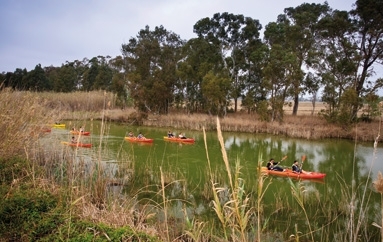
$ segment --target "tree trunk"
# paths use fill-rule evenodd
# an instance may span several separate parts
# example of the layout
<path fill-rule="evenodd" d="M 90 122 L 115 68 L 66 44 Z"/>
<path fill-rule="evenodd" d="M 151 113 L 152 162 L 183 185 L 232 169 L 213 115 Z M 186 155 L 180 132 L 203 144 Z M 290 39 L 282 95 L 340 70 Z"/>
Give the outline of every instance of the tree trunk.
<path fill-rule="evenodd" d="M 297 93 L 294 97 L 294 103 L 293 108 L 292 115 L 295 115 L 296 117 L 297 114 L 299 102 L 299 96 Z"/>

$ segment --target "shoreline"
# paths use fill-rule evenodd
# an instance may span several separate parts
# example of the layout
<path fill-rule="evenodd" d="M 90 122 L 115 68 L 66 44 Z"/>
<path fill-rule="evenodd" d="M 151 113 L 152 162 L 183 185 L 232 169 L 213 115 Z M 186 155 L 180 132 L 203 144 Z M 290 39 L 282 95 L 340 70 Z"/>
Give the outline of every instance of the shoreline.
<path fill-rule="evenodd" d="M 259 121 L 256 115 L 239 112 L 237 113 L 230 113 L 226 116 L 219 119 L 222 132 L 261 133 L 275 135 L 281 135 L 287 137 L 311 140 L 328 139 L 343 139 L 356 140 L 366 142 L 383 141 L 383 139 L 380 134 L 381 124 L 381 120 L 374 120 L 370 123 L 360 122 L 348 127 L 342 127 L 334 124 L 330 124 L 319 115 L 300 115 L 294 116 L 285 114 L 283 122 L 271 122 Z M 173 129 L 202 131 L 204 127 L 206 131 L 216 130 L 216 116 L 210 116 L 207 114 L 189 114 L 177 112 L 172 112 L 166 115 L 144 114 L 139 114 L 133 109 L 112 109 L 99 112 L 66 112 L 63 116 L 68 120 L 81 120 L 85 119 L 96 120 L 102 120 L 104 115 L 104 120 L 115 122 L 128 125 L 134 125 L 156 127 L 168 127 Z"/>

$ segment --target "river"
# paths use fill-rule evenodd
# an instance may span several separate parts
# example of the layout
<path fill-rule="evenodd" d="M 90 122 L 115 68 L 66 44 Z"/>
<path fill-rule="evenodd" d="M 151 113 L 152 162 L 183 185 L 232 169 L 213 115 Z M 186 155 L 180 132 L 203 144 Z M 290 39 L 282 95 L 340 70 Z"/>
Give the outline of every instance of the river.
<path fill-rule="evenodd" d="M 195 138 L 195 144 L 183 144 L 167 142 L 162 139 L 168 132 L 168 128 L 162 128 L 127 126 L 111 123 L 104 125 L 98 121 L 93 121 L 85 124 L 85 130 L 91 132 L 91 137 L 81 136 L 82 141 L 92 143 L 93 147 L 89 149 L 84 148 L 76 149 L 76 156 L 85 158 L 92 163 L 100 162 L 107 167 L 109 176 L 113 179 L 117 177 L 131 184 L 124 191 L 138 190 L 145 186 L 149 187 L 154 183 L 158 184 L 162 174 L 166 184 L 178 181 L 188 181 L 183 183 L 182 188 L 173 189 L 171 193 L 178 193 L 182 190 L 187 189 L 187 195 L 193 197 L 194 206 L 199 207 L 192 213 L 201 215 L 209 209 L 206 203 L 210 198 L 206 191 L 209 187 L 209 174 L 214 176 L 222 186 L 228 186 L 226 169 L 223 161 L 221 149 L 217 136 L 217 132 L 206 132 L 206 152 L 203 131 L 173 130 L 175 132 L 185 132 L 187 137 Z M 303 185 L 307 192 L 312 194 L 338 210 L 342 211 L 342 203 L 350 203 L 353 199 L 353 194 L 357 194 L 358 203 L 363 207 L 368 207 L 369 213 L 368 223 L 379 222 L 379 196 L 373 191 L 372 182 L 377 178 L 378 172 L 383 171 L 383 144 L 377 144 L 376 150 L 373 143 L 364 143 L 345 140 L 326 139 L 322 140 L 311 140 L 295 139 L 265 134 L 233 133 L 223 132 L 224 144 L 232 172 L 237 162 L 241 165 L 240 176 L 244 181 L 245 189 L 250 197 L 257 192 L 257 165 L 260 160 L 265 164 L 271 157 L 278 161 L 287 154 L 287 159 L 281 162 L 281 166 L 290 167 L 295 159 L 301 160 L 305 155 L 304 170 L 326 173 L 326 178 L 320 181 L 292 181 L 296 184 Z M 291 184 L 287 178 L 269 176 L 265 180 L 270 183 L 263 199 L 266 208 L 268 204 L 278 202 L 278 204 L 268 209 L 275 210 L 278 205 L 283 210 L 284 206 L 291 207 L 296 206 L 291 190 Z M 61 141 L 69 141 L 71 137 L 67 129 L 53 129 L 51 133 L 46 135 L 44 139 L 49 141 L 53 148 L 65 150 L 70 148 L 62 146 Z M 153 144 L 138 144 L 125 141 L 124 137 L 130 130 L 137 134 L 141 132 L 148 138 L 154 138 Z M 294 223 L 290 222 L 286 225 L 285 221 L 276 219 L 269 226 L 286 226 L 286 231 L 291 230 Z M 363 194 L 372 192 L 368 200 L 364 200 Z M 316 226 L 321 227 L 325 222 L 320 219 Z M 130 181 L 132 173 L 136 173 L 134 182 Z M 283 214 L 282 217 L 291 219 L 291 215 Z M 311 213 L 315 213 L 317 208 L 310 208 Z M 74 123 L 67 122 L 67 127 L 71 127 Z M 274 213 L 270 212 L 269 218 L 273 219 Z M 141 179 L 136 179 L 139 173 Z"/>

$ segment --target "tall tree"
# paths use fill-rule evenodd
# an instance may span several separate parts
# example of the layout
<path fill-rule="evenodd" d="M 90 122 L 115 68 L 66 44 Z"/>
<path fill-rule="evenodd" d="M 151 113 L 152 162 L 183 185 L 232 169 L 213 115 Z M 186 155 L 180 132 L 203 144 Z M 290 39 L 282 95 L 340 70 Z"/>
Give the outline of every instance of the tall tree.
<path fill-rule="evenodd" d="M 348 105 L 342 105 L 341 100 L 350 100 L 348 99 L 341 98 L 347 89 L 353 88 L 355 76 L 358 68 L 358 55 L 356 46 L 353 42 L 353 36 L 355 29 L 349 14 L 345 11 L 339 11 L 335 10 L 319 21 L 318 28 L 320 33 L 317 38 L 319 53 L 313 62 L 313 66 L 321 78 L 321 82 L 323 87 L 323 92 L 322 101 L 326 103 L 328 107 L 324 113 L 325 117 L 330 121 L 337 121 L 337 117 L 340 115 L 341 109 L 345 111 L 345 107 L 352 107 Z M 350 115 L 347 122 L 349 122 L 353 119 Z M 345 119 L 346 115 L 342 115 L 342 119 Z"/>
<path fill-rule="evenodd" d="M 357 0 L 355 4 L 355 9 L 351 10 L 350 12 L 352 16 L 356 27 L 356 31 L 353 39 L 357 46 L 359 55 L 357 73 L 355 77 L 354 88 L 357 96 L 360 97 L 373 92 L 382 86 L 381 78 L 373 82 L 369 79 L 374 72 L 374 64 L 378 63 L 382 65 L 383 57 L 383 0 Z M 355 118 L 360 105 L 355 105 L 353 108 L 353 115 Z"/>
<path fill-rule="evenodd" d="M 34 70 L 32 70 L 26 74 L 23 78 L 23 80 L 24 86 L 26 90 L 37 91 L 46 91 L 51 90 L 52 86 L 49 80 L 46 75 L 44 70 L 41 66 L 41 64 L 37 64 L 39 65 L 36 65 Z"/>
<path fill-rule="evenodd" d="M 304 79 L 304 72 L 302 71 L 311 66 L 311 60 L 313 55 L 317 52 L 315 42 L 316 44 L 316 37 L 318 34 L 318 29 L 317 25 L 318 21 L 326 15 L 330 9 L 326 1 L 324 4 L 305 3 L 294 8 L 286 8 L 283 15 L 278 16 L 278 24 L 284 25 L 282 29 L 282 40 L 286 43 L 286 47 L 295 55 L 298 62 L 296 69 L 292 70 L 294 72 L 295 78 L 291 83 L 293 90 L 292 96 L 294 100 L 292 115 L 296 115 L 298 110 L 299 102 L 299 96 L 304 89 L 303 83 Z"/>
<path fill-rule="evenodd" d="M 215 71 L 222 68 L 223 62 L 220 52 L 220 48 L 203 38 L 193 38 L 186 43 L 182 49 L 182 55 L 184 58 L 180 61 L 178 66 L 179 80 L 176 91 L 175 96 L 176 105 L 181 106 L 185 104 L 188 112 L 205 111 L 206 101 L 203 97 L 202 90 L 202 82 L 204 77 L 211 71 Z"/>
<path fill-rule="evenodd" d="M 155 27 L 154 31 L 150 30 L 149 26 L 146 26 L 145 29 L 141 30 L 136 38 L 131 38 L 128 44 L 122 44 L 122 53 L 126 60 L 126 69 L 128 85 L 131 95 L 135 101 L 135 106 L 142 111 L 151 111 L 161 113 L 168 113 L 169 104 L 173 99 L 173 94 L 178 77 L 176 72 L 177 64 L 180 59 L 180 52 L 183 42 L 177 34 L 166 30 L 163 26 Z"/>
<path fill-rule="evenodd" d="M 234 99 L 234 103 L 235 111 L 237 111 L 237 99 L 242 96 L 245 88 L 245 82 L 244 73 L 248 73 L 246 67 L 247 61 L 250 57 L 251 52 L 249 50 L 260 43 L 259 35 L 259 31 L 262 27 L 259 22 L 260 21 L 241 15 L 236 15 L 225 12 L 221 14 L 219 13 L 214 14 L 212 18 L 203 18 L 194 25 L 194 31 L 199 37 L 205 39 L 214 45 L 219 46 L 221 55 L 224 65 L 223 67 L 228 70 L 229 76 L 231 80 L 230 97 Z"/>

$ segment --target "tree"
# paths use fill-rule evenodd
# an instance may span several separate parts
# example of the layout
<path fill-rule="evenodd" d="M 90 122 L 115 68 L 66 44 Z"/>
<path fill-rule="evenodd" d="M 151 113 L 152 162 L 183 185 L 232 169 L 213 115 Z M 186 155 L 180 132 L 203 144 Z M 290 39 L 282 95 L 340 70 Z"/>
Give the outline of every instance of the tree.
<path fill-rule="evenodd" d="M 127 74 L 127 84 L 132 97 L 135 101 L 135 106 L 142 111 L 152 111 L 158 113 L 167 113 L 169 104 L 173 99 L 173 94 L 178 77 L 176 72 L 177 64 L 181 57 L 180 52 L 183 42 L 178 35 L 168 31 L 162 26 L 156 28 L 151 32 L 148 25 L 140 31 L 136 38 L 131 38 L 128 44 L 122 44 L 122 51 L 126 61 L 125 69 Z"/>
<path fill-rule="evenodd" d="M 355 9 L 351 10 L 350 13 L 353 17 L 353 19 L 356 29 L 353 39 L 359 54 L 357 70 L 354 81 L 354 88 L 357 96 L 360 97 L 373 92 L 378 88 L 382 88 L 382 83 L 379 78 L 376 82 L 366 83 L 374 72 L 374 64 L 383 61 L 383 55 L 383 1 L 379 0 L 357 0 L 355 4 Z M 353 116 L 356 117 L 360 104 L 353 106 Z M 367 87 L 366 84 L 370 84 Z"/>
<path fill-rule="evenodd" d="M 328 117 L 328 120 L 336 121 L 342 107 L 346 106 L 340 102 L 343 100 L 351 100 L 349 99 L 341 98 L 346 90 L 352 88 L 357 68 L 357 61 L 358 57 L 356 49 L 356 45 L 352 43 L 354 27 L 348 13 L 345 11 L 333 11 L 323 18 L 321 20 L 318 24 L 319 34 L 317 38 L 319 53 L 313 61 L 313 68 L 315 68 L 320 77 L 324 90 L 322 98 L 322 101 L 326 103 L 328 107 L 323 114 Z"/>
<path fill-rule="evenodd" d="M 43 69 L 39 63 L 38 65 L 36 65 L 35 69 L 27 73 L 23 78 L 23 83 L 25 90 L 38 91 L 44 91 L 51 90 L 52 86 Z"/>
<path fill-rule="evenodd" d="M 292 114 L 296 115 L 298 110 L 299 102 L 299 95 L 304 91 L 303 83 L 305 72 L 303 71 L 305 66 L 310 67 L 312 58 L 316 55 L 317 52 L 315 44 L 317 40 L 318 30 L 317 23 L 328 13 L 329 9 L 327 2 L 323 3 L 325 4 L 304 3 L 295 8 L 286 8 L 283 15 L 278 16 L 277 24 L 279 25 L 279 34 L 271 41 L 278 43 L 284 42 L 283 46 L 293 54 L 295 55 L 298 62 L 293 71 L 295 78 L 291 83 L 292 89 L 292 96 L 294 100 L 293 110 Z"/>
<path fill-rule="evenodd" d="M 203 78 L 211 71 L 220 70 L 223 65 L 219 47 L 202 38 L 195 38 L 190 40 L 182 47 L 182 60 L 179 62 L 177 71 L 180 79 L 177 83 L 177 87 L 175 91 L 175 101 L 177 106 L 181 106 L 186 105 L 188 112 L 205 111 L 206 101 L 203 97 L 202 90 L 202 86 Z"/>
<path fill-rule="evenodd" d="M 238 98 L 244 95 L 245 84 L 246 78 L 242 77 L 249 73 L 247 69 L 249 62 L 250 56 L 252 53 L 254 46 L 259 46 L 259 31 L 262 27 L 259 22 L 260 21 L 241 15 L 236 15 L 225 12 L 221 14 L 219 13 L 214 14 L 211 19 L 207 18 L 202 19 L 194 25 L 194 31 L 198 36 L 200 38 L 204 38 L 210 43 L 218 47 L 220 51 L 221 56 L 224 65 L 221 70 L 227 69 L 231 80 L 230 97 L 234 99 L 234 110 L 237 111 L 237 102 Z"/>
<path fill-rule="evenodd" d="M 228 104 L 227 96 L 230 88 L 230 79 L 225 75 L 215 75 L 211 70 L 204 78 L 202 84 L 202 88 L 203 96 L 207 101 L 207 107 L 209 114 L 224 115 L 226 111 L 226 108 Z"/>

